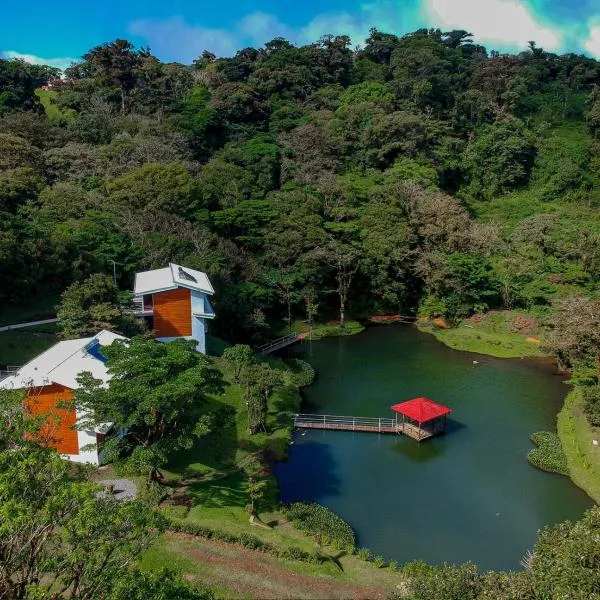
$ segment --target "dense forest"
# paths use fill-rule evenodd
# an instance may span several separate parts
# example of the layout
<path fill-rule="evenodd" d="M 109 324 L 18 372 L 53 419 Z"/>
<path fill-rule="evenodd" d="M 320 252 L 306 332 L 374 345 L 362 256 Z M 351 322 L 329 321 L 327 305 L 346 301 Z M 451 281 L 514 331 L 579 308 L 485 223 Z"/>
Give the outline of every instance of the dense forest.
<path fill-rule="evenodd" d="M 218 326 L 224 335 L 258 339 L 267 319 L 294 314 L 332 318 L 383 312 L 440 315 L 452 320 L 492 307 L 540 307 L 583 290 L 593 295 L 600 266 L 599 172 L 600 97 L 595 84 L 600 80 L 600 64 L 583 56 L 550 54 L 534 45 L 518 55 L 500 55 L 473 43 L 465 31 L 422 30 L 400 37 L 373 30 L 362 49 L 352 51 L 348 37 L 325 37 L 313 44 L 297 48 L 281 38 L 223 59 L 205 52 L 190 66 L 160 63 L 149 51 L 119 40 L 92 49 L 60 79 L 58 70 L 14 61 L 0 61 L 0 118 L 1 301 L 12 304 L 35 291 L 59 290 L 96 272 L 113 273 L 114 262 L 121 287 L 130 287 L 134 270 L 160 266 L 171 260 L 204 270 L 217 282 Z M 50 80 L 51 89 L 35 91 Z"/>

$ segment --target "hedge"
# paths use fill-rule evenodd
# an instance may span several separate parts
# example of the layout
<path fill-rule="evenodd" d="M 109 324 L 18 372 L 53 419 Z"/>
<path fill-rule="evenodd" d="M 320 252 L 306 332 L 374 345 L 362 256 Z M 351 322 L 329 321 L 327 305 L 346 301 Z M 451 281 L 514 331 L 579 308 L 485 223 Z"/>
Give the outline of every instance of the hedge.
<path fill-rule="evenodd" d="M 189 523 L 179 522 L 171 519 L 167 528 L 168 531 L 188 534 L 197 537 L 221 541 L 232 544 L 238 544 L 248 549 L 260 551 L 280 558 L 315 564 L 326 562 L 329 558 L 317 553 L 308 552 L 296 547 L 280 548 L 269 542 L 266 542 L 255 536 L 247 533 L 242 533 L 238 535 L 232 534 L 202 526 Z"/>
<path fill-rule="evenodd" d="M 355 535 L 350 525 L 337 515 L 325 507 L 315 503 L 298 502 L 283 506 L 283 511 L 287 518 L 300 530 L 316 538 L 319 543 L 332 546 L 337 549 L 352 553 L 355 548 Z"/>

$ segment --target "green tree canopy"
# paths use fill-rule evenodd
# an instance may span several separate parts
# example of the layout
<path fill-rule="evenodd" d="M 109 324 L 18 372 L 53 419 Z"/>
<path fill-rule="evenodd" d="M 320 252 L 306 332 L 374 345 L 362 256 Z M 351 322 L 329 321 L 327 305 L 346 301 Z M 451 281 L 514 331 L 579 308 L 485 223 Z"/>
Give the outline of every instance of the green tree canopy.
<path fill-rule="evenodd" d="M 190 447 L 195 437 L 210 432 L 212 411 L 210 397 L 222 393 L 224 384 L 221 373 L 215 368 L 209 358 L 197 352 L 194 340 L 178 340 L 164 344 L 151 339 L 136 337 L 126 343 L 116 342 L 102 350 L 107 359 L 106 365 L 111 378 L 107 388 L 84 372 L 80 377 L 81 388 L 75 392 L 75 403 L 90 410 L 88 426 L 111 422 L 115 431 L 123 431 L 124 435 L 112 437 L 106 444 L 107 459 L 119 460 L 129 471 L 146 474 L 152 482 L 158 480 L 170 453 Z"/>

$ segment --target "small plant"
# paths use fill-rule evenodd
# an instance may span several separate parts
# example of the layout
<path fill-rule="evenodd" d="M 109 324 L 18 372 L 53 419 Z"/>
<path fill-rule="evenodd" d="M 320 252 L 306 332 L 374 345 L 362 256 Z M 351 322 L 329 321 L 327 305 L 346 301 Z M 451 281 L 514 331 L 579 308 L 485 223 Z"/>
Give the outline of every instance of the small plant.
<path fill-rule="evenodd" d="M 374 559 L 374 563 L 377 568 L 383 568 L 386 564 L 384 557 L 380 555 L 376 555 Z"/>
<path fill-rule="evenodd" d="M 392 572 L 398 572 L 399 570 L 399 564 L 397 561 L 393 560 L 388 563 L 388 569 Z"/>
<path fill-rule="evenodd" d="M 357 550 L 357 554 L 360 559 L 367 562 L 371 560 L 371 551 L 367 548 L 360 548 Z"/>

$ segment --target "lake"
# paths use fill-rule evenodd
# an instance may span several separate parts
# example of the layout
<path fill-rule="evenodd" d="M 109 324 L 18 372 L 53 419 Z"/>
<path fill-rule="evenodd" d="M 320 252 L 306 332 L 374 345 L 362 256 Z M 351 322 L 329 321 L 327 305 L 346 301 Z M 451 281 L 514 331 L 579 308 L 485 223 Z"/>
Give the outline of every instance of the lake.
<path fill-rule="evenodd" d="M 357 416 L 391 417 L 390 405 L 418 396 L 427 396 L 454 409 L 445 435 L 418 443 L 401 435 L 309 430 L 295 432 L 288 462 L 275 465 L 283 503 L 299 500 L 320 502 L 344 518 L 356 530 L 358 545 L 400 562 L 421 559 L 433 564 L 474 562 L 484 569 L 520 569 L 520 560 L 534 542 L 538 528 L 564 520 L 577 518 L 594 503 L 565 476 L 541 472 L 529 465 L 525 456 L 532 445 L 528 436 L 538 430 L 555 430 L 555 419 L 568 388 L 550 361 L 514 359 L 507 360 L 451 350 L 432 337 L 408 325 L 372 326 L 359 335 L 324 339 L 288 348 L 288 355 L 308 360 L 319 374 L 314 384 L 304 390 L 302 412 Z"/>

